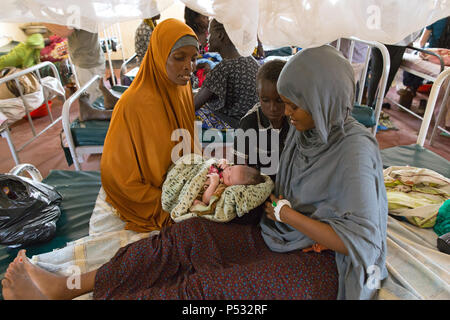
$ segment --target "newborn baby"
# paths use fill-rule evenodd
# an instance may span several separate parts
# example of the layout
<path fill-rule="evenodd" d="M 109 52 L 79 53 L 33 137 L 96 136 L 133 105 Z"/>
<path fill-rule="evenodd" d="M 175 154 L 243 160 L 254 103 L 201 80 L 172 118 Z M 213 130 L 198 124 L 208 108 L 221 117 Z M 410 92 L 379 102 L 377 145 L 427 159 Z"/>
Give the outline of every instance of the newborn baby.
<path fill-rule="evenodd" d="M 231 165 L 226 162 L 226 159 L 222 159 L 216 164 L 211 165 L 207 176 L 208 178 L 205 183 L 202 190 L 193 204 L 191 208 L 192 212 L 198 211 L 198 206 L 209 206 L 212 196 L 215 196 L 216 200 L 222 194 L 226 187 L 234 185 L 256 185 L 265 181 L 263 177 L 257 169 L 243 165 Z M 204 211 L 203 214 L 207 214 Z"/>

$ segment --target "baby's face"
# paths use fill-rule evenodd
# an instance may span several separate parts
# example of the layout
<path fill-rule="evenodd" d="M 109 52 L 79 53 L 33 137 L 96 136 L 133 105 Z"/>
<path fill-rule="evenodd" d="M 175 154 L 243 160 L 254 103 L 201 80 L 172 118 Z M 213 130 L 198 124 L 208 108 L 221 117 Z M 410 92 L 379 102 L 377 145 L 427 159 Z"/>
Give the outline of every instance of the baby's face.
<path fill-rule="evenodd" d="M 241 165 L 236 165 L 232 166 L 229 166 L 224 169 L 222 175 L 223 173 L 223 183 L 228 186 L 244 184 L 244 179 L 243 181 L 245 167 Z"/>

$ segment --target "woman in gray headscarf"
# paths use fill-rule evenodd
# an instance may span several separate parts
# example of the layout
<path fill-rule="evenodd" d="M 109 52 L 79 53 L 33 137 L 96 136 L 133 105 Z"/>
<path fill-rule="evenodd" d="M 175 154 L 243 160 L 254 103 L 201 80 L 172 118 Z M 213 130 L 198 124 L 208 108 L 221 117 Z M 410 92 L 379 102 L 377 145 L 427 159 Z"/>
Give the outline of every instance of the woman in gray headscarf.
<path fill-rule="evenodd" d="M 338 299 L 371 299 L 382 280 L 387 276 L 385 264 L 387 216 L 387 200 L 378 145 L 374 137 L 350 115 L 355 93 L 353 72 L 350 64 L 339 52 L 330 46 L 326 45 L 321 47 L 302 50 L 288 62 L 281 72 L 277 85 L 277 89 L 286 106 L 285 113 L 290 118 L 291 126 L 281 158 L 274 193 L 266 204 L 265 213 L 260 224 L 264 240 L 271 250 L 278 252 L 287 252 L 314 246 L 324 247 L 334 251 L 339 278 Z"/>

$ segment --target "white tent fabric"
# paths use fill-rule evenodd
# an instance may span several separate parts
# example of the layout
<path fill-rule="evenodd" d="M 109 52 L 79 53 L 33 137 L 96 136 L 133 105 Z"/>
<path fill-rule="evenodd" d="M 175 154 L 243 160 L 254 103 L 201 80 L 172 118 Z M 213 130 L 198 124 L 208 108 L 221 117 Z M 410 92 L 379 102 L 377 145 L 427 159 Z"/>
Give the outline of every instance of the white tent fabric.
<path fill-rule="evenodd" d="M 275 0 L 180 0 L 192 9 L 215 18 L 224 25 L 231 39 L 242 55 L 250 55 L 257 44 L 257 34 L 264 45 L 275 46 L 295 45 L 304 48 L 322 45 L 338 38 L 353 36 L 364 40 L 377 41 L 387 44 L 393 44 L 439 19 L 450 15 L 450 1 L 442 0 Z M 154 16 L 173 4 L 178 0 L 2 0 L 2 9 L 0 15 L 0 22 L 48 22 L 78 27 L 96 33 L 98 23 L 115 23 Z"/>

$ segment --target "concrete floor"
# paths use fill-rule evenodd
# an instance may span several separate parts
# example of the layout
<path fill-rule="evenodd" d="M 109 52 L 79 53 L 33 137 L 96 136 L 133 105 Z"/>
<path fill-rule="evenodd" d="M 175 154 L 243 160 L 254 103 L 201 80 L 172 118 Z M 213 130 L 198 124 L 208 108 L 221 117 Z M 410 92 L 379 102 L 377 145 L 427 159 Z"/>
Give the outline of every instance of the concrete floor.
<path fill-rule="evenodd" d="M 20 163 L 31 163 L 39 169 L 44 178 L 52 169 L 59 170 L 74 170 L 73 165 L 69 167 L 65 158 L 61 145 L 60 134 L 62 130 L 61 121 L 27 146 L 19 153 Z M 405 112 L 401 111 L 395 106 L 383 110 L 390 115 L 390 119 L 399 130 L 397 131 L 392 130 L 379 132 L 376 136 L 381 149 L 399 145 L 407 145 L 415 143 L 417 138 L 417 134 L 420 128 L 420 120 Z M 32 137 L 32 133 L 29 124 L 27 120 L 22 120 L 11 126 L 11 132 L 12 138 L 16 147 L 20 147 L 26 141 Z M 450 138 L 438 135 L 435 141 L 434 146 L 430 146 L 427 139 L 425 146 L 429 149 L 450 161 Z M 15 165 L 8 146 L 6 140 L 0 138 L 0 173 L 8 172 Z M 101 155 L 90 155 L 82 165 L 83 170 L 100 170 L 100 163 Z M 52 113 L 56 119 L 61 113 L 62 107 L 62 99 L 55 99 L 53 102 Z M 49 117 L 48 116 L 33 120 L 37 130 L 44 128 L 50 123 Z M 77 103 L 72 107 L 71 114 L 71 118 L 75 118 L 78 113 L 78 105 Z M 395 92 L 394 88 L 387 94 L 394 99 L 399 99 Z M 431 135 L 431 126 L 428 134 Z"/>

